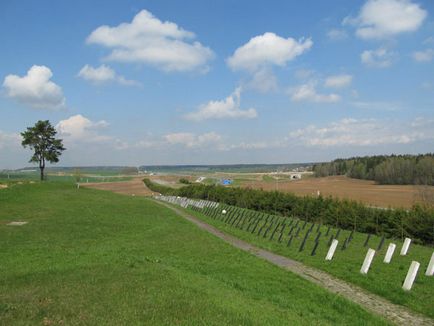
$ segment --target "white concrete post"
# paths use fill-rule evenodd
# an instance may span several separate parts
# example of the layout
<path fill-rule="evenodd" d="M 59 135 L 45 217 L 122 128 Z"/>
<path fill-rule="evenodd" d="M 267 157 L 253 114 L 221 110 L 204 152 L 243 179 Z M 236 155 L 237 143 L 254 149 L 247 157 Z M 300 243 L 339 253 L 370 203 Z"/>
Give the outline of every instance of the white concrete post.
<path fill-rule="evenodd" d="M 330 247 L 326 256 L 325 260 L 329 260 L 328 261 L 332 260 L 334 253 L 338 245 L 338 241 L 339 242 L 337 239 L 333 239 L 332 243 Z"/>
<path fill-rule="evenodd" d="M 391 260 L 395 250 L 396 246 L 394 243 L 390 243 L 387 250 L 385 257 L 383 262 L 386 263 L 390 263 Z"/>
<path fill-rule="evenodd" d="M 403 285 L 402 287 L 403 289 L 408 291 L 411 290 L 413 283 L 415 279 L 420 265 L 418 262 L 414 261 L 412 261 Z"/>
<path fill-rule="evenodd" d="M 411 239 L 409 238 L 405 238 L 400 254 L 401 255 L 406 255 L 408 251 L 411 241 Z"/>
<path fill-rule="evenodd" d="M 367 274 L 369 270 L 371 264 L 375 254 L 375 250 L 370 248 L 368 250 L 364 260 L 363 264 L 361 268 L 360 273 L 365 274 Z"/>
<path fill-rule="evenodd" d="M 433 252 L 425 274 L 427 276 L 433 276 L 434 274 L 434 252 Z"/>

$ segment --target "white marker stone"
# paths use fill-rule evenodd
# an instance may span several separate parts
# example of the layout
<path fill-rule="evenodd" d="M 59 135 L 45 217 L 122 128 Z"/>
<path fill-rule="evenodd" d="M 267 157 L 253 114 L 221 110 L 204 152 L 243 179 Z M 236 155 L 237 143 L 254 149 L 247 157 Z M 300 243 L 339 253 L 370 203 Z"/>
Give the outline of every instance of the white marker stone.
<path fill-rule="evenodd" d="M 433 276 L 434 274 L 434 252 L 433 252 L 425 274 L 427 276 Z"/>
<path fill-rule="evenodd" d="M 369 270 L 371 264 L 375 254 L 375 250 L 370 248 L 368 250 L 364 260 L 363 264 L 361 268 L 360 273 L 365 274 L 367 274 Z"/>
<path fill-rule="evenodd" d="M 414 261 L 412 261 L 403 285 L 402 287 L 403 289 L 408 291 L 411 290 L 413 283 L 415 279 L 420 265 L 418 262 Z"/>
<path fill-rule="evenodd" d="M 222 214 L 226 214 L 226 210 L 222 210 Z"/>
<path fill-rule="evenodd" d="M 401 255 L 406 255 L 408 251 L 411 241 L 411 239 L 409 238 L 405 238 L 400 254 Z"/>
<path fill-rule="evenodd" d="M 386 263 L 390 263 L 391 260 L 395 250 L 396 246 L 396 244 L 392 243 L 390 243 L 387 250 L 385 257 L 383 262 Z"/>
<path fill-rule="evenodd" d="M 332 260 L 334 253 L 338 245 L 339 241 L 336 239 L 334 239 L 331 244 L 327 254 L 325 260 L 329 260 L 328 261 Z"/>

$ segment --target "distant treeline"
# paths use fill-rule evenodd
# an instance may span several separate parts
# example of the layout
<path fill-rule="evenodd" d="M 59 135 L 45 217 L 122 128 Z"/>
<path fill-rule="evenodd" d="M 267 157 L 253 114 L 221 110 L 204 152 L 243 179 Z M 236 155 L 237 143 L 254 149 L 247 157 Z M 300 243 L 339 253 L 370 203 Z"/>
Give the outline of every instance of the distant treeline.
<path fill-rule="evenodd" d="M 434 154 L 424 154 L 422 155 L 405 155 L 375 156 L 357 157 L 346 159 L 337 159 L 329 163 L 314 164 L 313 169 L 316 176 L 320 177 L 336 175 L 346 175 L 352 178 L 373 180 L 381 184 L 399 184 L 434 185 Z"/>
<path fill-rule="evenodd" d="M 409 237 L 420 243 L 430 245 L 434 245 L 434 208 L 415 206 L 411 210 L 397 209 L 392 210 L 371 208 L 354 201 L 320 197 L 299 197 L 292 194 L 275 191 L 271 192 L 260 190 L 196 184 L 176 189 L 154 183 L 148 179 L 144 179 L 146 186 L 153 191 L 166 195 L 172 195 L 198 199 L 206 199 L 227 204 L 260 211 L 265 213 L 296 217 L 311 222 L 326 224 L 345 229 L 397 238 Z"/>
<path fill-rule="evenodd" d="M 142 171 L 161 173 L 189 173 L 193 172 L 198 173 L 204 173 L 206 172 L 211 173 L 216 172 L 239 173 L 263 173 L 277 171 L 290 171 L 297 168 L 306 169 L 310 169 L 313 163 L 290 163 L 286 164 L 243 164 L 221 165 L 179 165 L 145 166 L 141 166 L 138 168 Z"/>

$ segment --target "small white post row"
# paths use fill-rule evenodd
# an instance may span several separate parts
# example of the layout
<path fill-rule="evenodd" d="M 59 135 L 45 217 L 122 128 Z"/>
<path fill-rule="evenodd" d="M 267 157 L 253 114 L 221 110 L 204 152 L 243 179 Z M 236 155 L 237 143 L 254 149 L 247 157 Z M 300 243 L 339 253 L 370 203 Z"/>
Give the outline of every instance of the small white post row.
<path fill-rule="evenodd" d="M 388 264 L 390 263 L 396 247 L 396 244 L 392 243 L 389 244 L 384 260 L 383 261 L 383 262 Z"/>
<path fill-rule="evenodd" d="M 334 253 L 338 245 L 338 240 L 334 238 L 331 244 L 327 254 L 325 260 L 330 261 L 332 260 Z"/>
<path fill-rule="evenodd" d="M 432 255 L 429 263 L 425 273 L 426 276 L 433 276 L 434 274 L 434 251 Z"/>
<path fill-rule="evenodd" d="M 403 245 L 401 249 L 400 255 L 404 256 L 405 255 L 407 254 L 411 241 L 411 239 L 409 238 L 405 238 Z"/>
<path fill-rule="evenodd" d="M 371 264 L 375 254 L 375 250 L 370 248 L 369 248 L 365 257 L 364 261 L 360 270 L 360 273 L 365 274 L 367 274 L 369 270 Z"/>
<path fill-rule="evenodd" d="M 412 261 L 406 277 L 403 284 L 402 288 L 407 291 L 411 290 L 412 287 L 418 271 L 420 264 L 419 262 L 413 261 Z"/>

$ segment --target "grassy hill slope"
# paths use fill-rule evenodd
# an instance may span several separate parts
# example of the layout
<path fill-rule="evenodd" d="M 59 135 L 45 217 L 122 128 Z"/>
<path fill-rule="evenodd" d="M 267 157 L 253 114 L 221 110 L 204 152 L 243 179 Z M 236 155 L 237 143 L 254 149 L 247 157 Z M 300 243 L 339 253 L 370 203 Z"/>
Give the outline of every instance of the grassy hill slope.
<path fill-rule="evenodd" d="M 48 325 L 144 324 L 155 325 L 239 325 L 384 324 L 382 320 L 369 314 L 357 306 L 300 278 L 226 244 L 158 205 L 145 198 L 130 197 L 88 189 L 75 189 L 70 183 L 18 184 L 0 191 L 0 324 L 7 325 L 41 324 Z M 28 221 L 25 226 L 7 226 L 9 221 Z"/>

